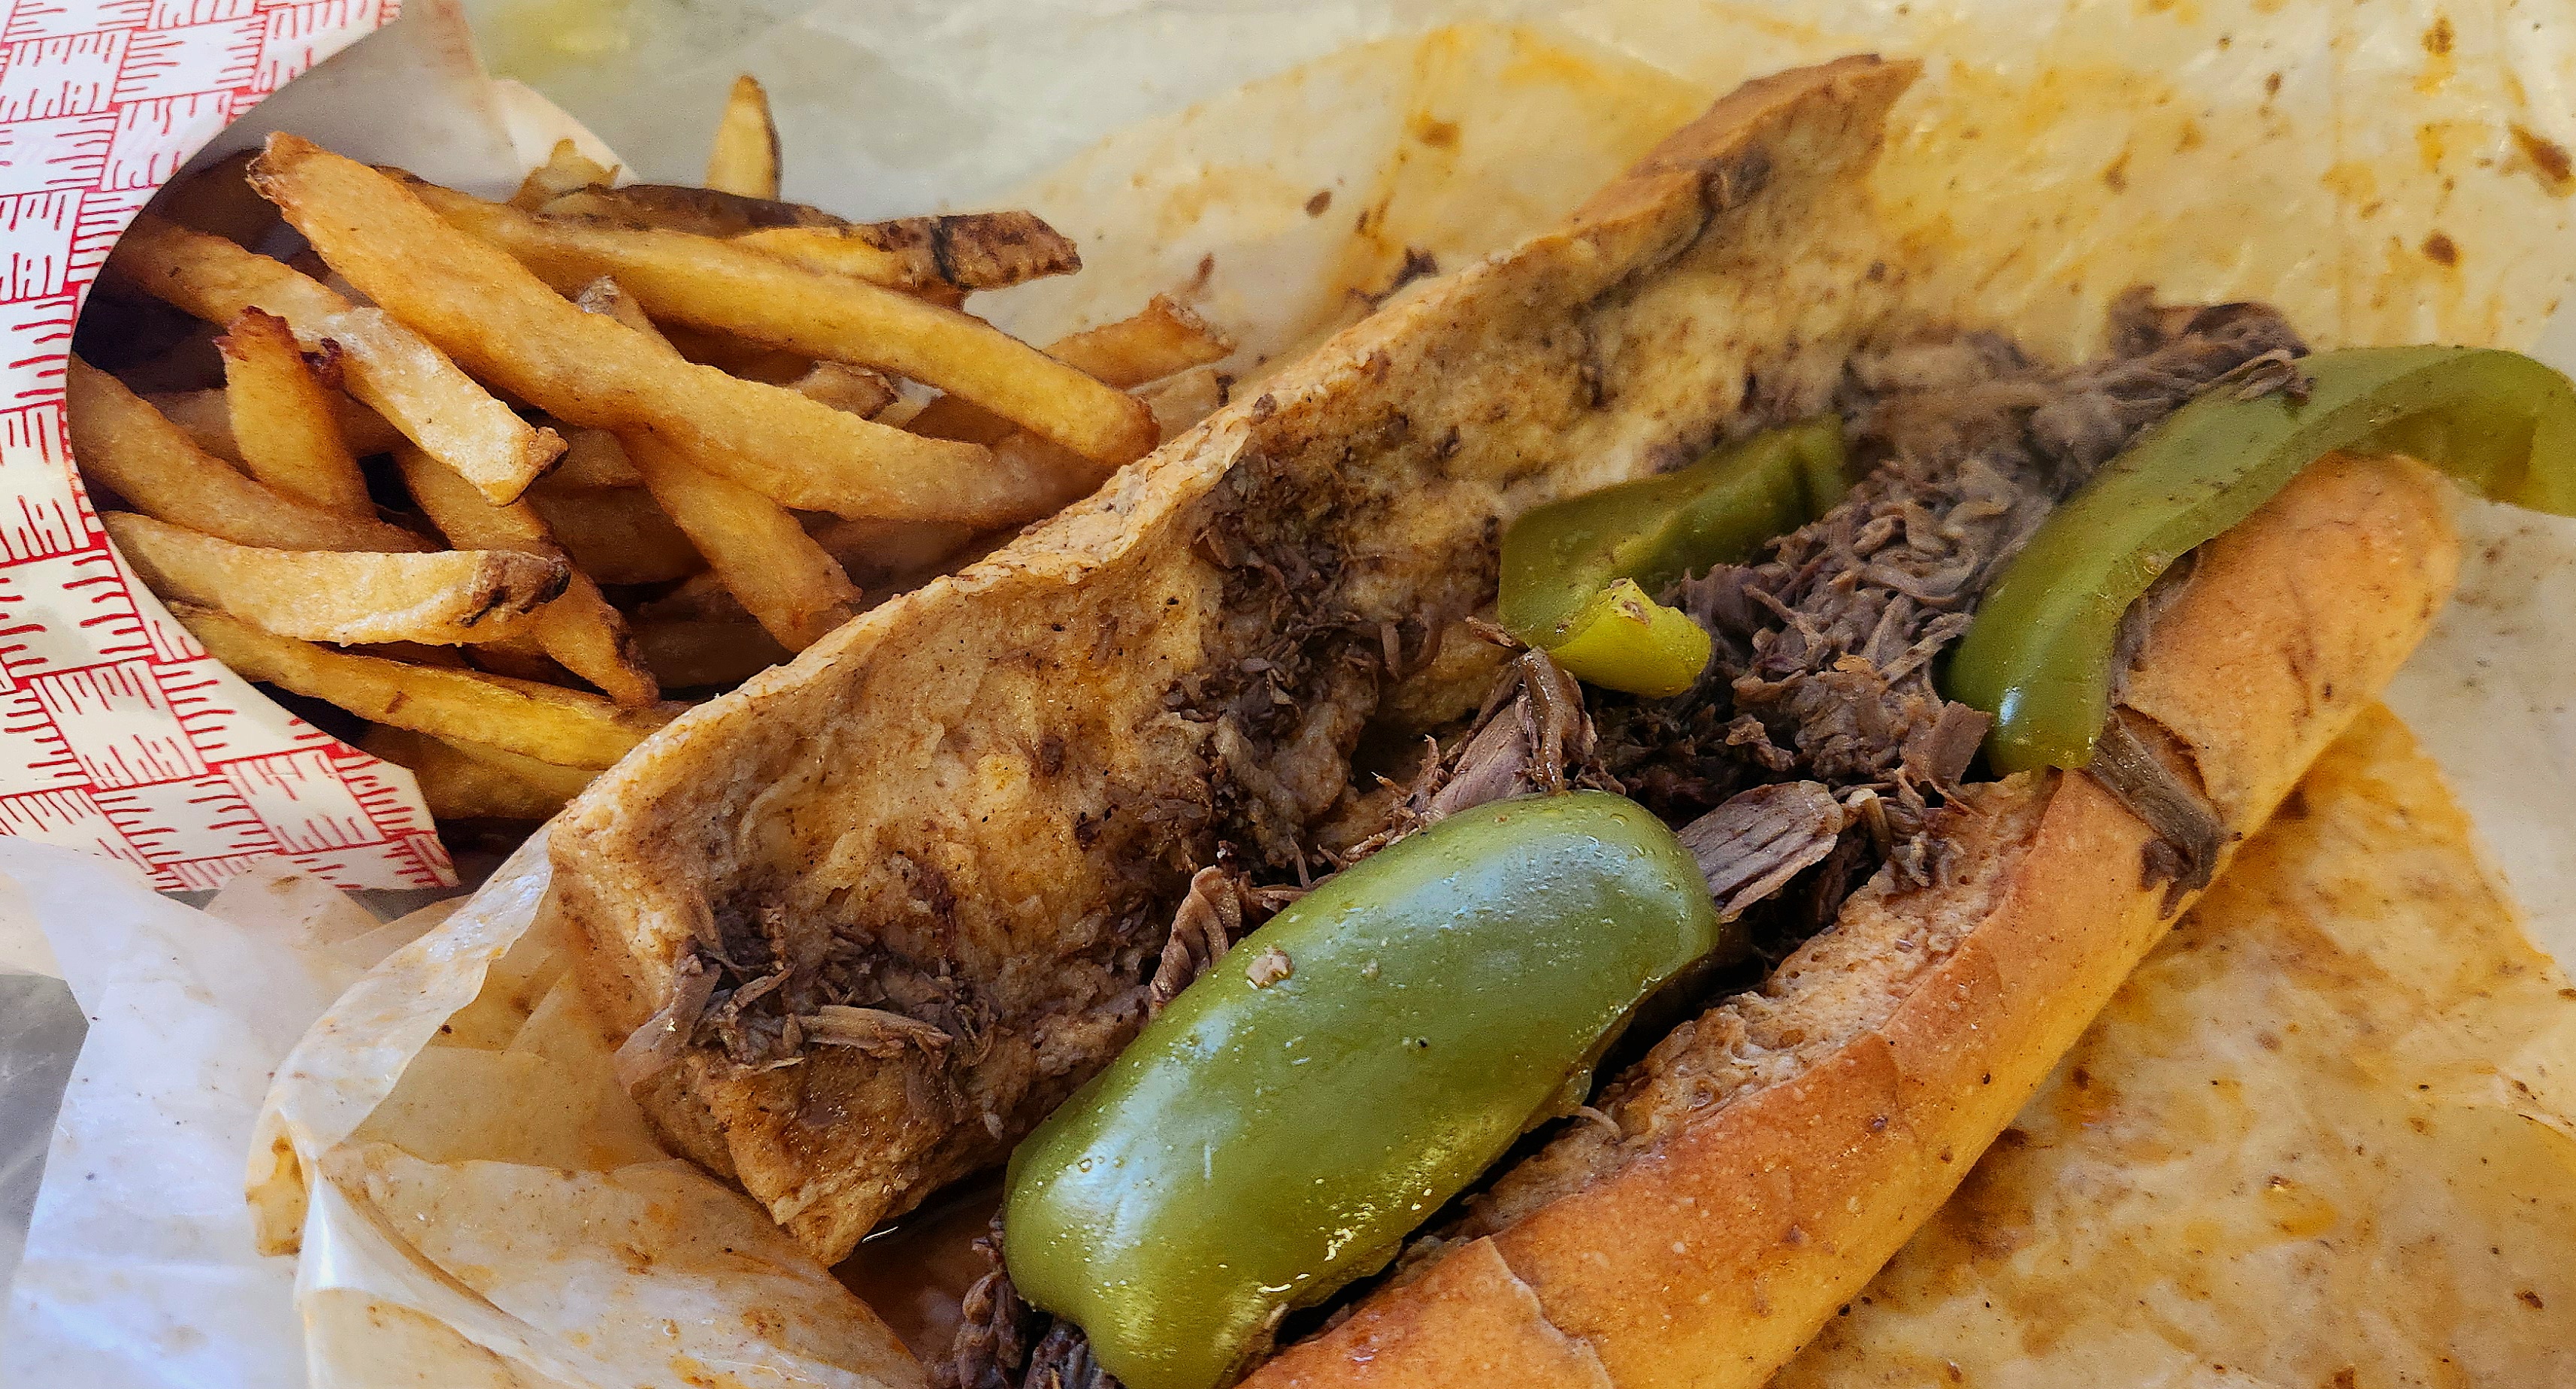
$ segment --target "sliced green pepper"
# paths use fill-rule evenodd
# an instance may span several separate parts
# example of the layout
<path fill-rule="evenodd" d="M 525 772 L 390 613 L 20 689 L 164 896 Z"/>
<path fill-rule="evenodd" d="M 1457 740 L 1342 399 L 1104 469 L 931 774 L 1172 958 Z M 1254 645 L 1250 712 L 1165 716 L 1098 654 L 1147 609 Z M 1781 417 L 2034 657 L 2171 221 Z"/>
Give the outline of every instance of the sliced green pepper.
<path fill-rule="evenodd" d="M 1747 559 L 1768 539 L 1794 529 L 1830 508 L 1849 488 L 1839 417 L 1829 415 L 1748 437 L 1675 472 L 1615 486 L 1533 509 L 1508 528 L 1501 544 L 1498 618 L 1519 639 L 1549 651 L 1572 673 L 1591 684 L 1652 696 L 1679 693 L 1705 667 L 1709 649 L 1702 639 L 1694 663 L 1676 625 L 1689 621 L 1647 598 L 1688 573 Z M 1614 613 L 1603 597 L 1621 579 L 1634 584 L 1638 595 L 1617 605 L 1631 620 L 1601 626 L 1599 620 Z"/>
<path fill-rule="evenodd" d="M 2423 346 L 2345 349 L 2298 360 L 2306 387 L 2249 397 L 2222 387 L 2205 393 L 2138 439 L 2049 517 L 1986 597 L 1945 673 L 1949 696 L 1997 716 L 1986 750 L 1997 771 L 2084 766 L 2108 713 L 2113 650 L 2126 609 L 2179 557 L 2247 517 L 2316 457 L 2340 449 L 2404 453 L 2441 467 L 2484 496 L 2555 514 L 2576 516 L 2576 390 L 2559 372 L 2521 354 L 2497 350 Z"/>
<path fill-rule="evenodd" d="M 1495 802 L 1451 817 L 1337 874 L 1240 943 L 1188 989 L 1101 1075 L 1041 1125 L 1011 1156 L 1004 1220 L 1006 1264 L 1023 1297 L 1084 1327 L 1098 1361 L 1132 1389 L 1212 1389 L 1259 1349 L 1282 1315 L 1385 1265 L 1405 1237 L 1497 1159 L 1529 1127 L 1580 1102 L 1587 1074 L 1638 1002 L 1693 961 L 1744 946 L 1733 927 L 1722 927 L 1693 857 L 1655 816 L 1620 796 L 1587 792 Z"/>
<path fill-rule="evenodd" d="M 1550 655 L 1571 674 L 1594 685 L 1655 698 L 1671 697 L 1687 691 L 1707 665 L 1714 647 L 1710 634 L 1684 612 L 1655 603 L 1632 579 L 1621 578 L 1586 602 L 1566 624 L 1564 637 L 1551 649 Z"/>

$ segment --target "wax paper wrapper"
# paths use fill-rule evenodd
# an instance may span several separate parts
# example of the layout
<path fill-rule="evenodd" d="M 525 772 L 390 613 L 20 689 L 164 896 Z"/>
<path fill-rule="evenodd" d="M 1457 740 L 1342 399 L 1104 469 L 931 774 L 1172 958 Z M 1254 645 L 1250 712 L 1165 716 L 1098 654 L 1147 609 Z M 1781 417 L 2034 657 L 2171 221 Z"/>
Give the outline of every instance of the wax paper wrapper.
<path fill-rule="evenodd" d="M 588 25 L 625 87 L 614 105 L 578 106 L 657 177 L 688 178 L 691 141 L 652 138 L 716 71 L 761 70 L 785 114 L 790 192 L 856 215 L 1026 201 L 1084 244 L 1084 274 L 978 301 L 978 309 L 1037 339 L 1179 289 L 1241 339 L 1244 376 L 1362 312 L 1414 262 L 1450 266 L 1543 226 L 1719 90 L 1777 66 L 1867 47 L 1930 60 L 1899 114 L 1877 191 L 1924 276 L 1924 312 L 2009 321 L 2031 346 L 2072 355 L 2093 348 L 2108 298 L 2142 280 L 2176 300 L 2269 297 L 2320 343 L 2430 339 L 2532 346 L 2568 284 L 2570 32 L 2530 7 L 2456 14 L 2428 4 L 2235 9 L 2066 3 L 1761 5 L 843 4 L 708 6 L 544 6 Z M 2368 721 L 2305 792 L 2315 828 L 2278 830 L 2116 1006 L 1963 1197 L 1792 1374 L 1819 1383 L 2370 1384 L 2438 1374 L 2443 1355 L 2531 1383 L 2566 1378 L 2531 1347 L 2576 1344 L 2565 1277 L 2570 1041 L 2564 978 L 2528 943 L 2495 875 L 2516 887 L 2544 944 L 2576 947 L 2576 847 L 2550 811 L 2576 752 L 2562 693 L 2576 674 L 2576 527 L 2469 505 L 2473 562 L 2460 598 L 2392 695 L 2486 836 L 2480 847 L 2395 723 Z M 255 1118 L 238 1083 L 200 1107 L 249 1148 L 249 1206 L 162 1199 L 182 1171 L 205 1194 L 214 1150 L 161 1153 L 148 1136 L 94 1162 L 64 1139 L 138 1123 L 74 1086 L 59 1132 L 1 1367 L 63 1383 L 155 1382 L 166 1346 L 222 1345 L 188 1383 L 601 1385 L 921 1383 L 884 1324 L 714 1179 L 664 1158 L 612 1082 L 558 942 L 530 932 L 544 867 L 534 843 L 463 910 L 385 956 L 282 1055 L 270 1050 L 319 989 L 269 990 L 259 1032 L 189 1038 L 187 1059 L 278 1071 Z M 271 1313 L 155 1320 L 152 1271 L 185 1266 L 164 1239 L 231 1279 L 270 1278 Z M 100 1080 L 167 1097 L 169 1063 L 136 1044 L 153 1013 L 92 1010 Z M 239 997 L 204 982 L 153 997 L 160 1012 L 241 1029 Z M 2352 1121 L 2387 1166 L 2306 1167 Z M 2354 1334 L 2274 1335 L 2275 1320 L 2341 1316 Z M 195 918 L 190 928 L 262 957 L 252 928 Z M 2000 1229 L 1969 1263 L 1948 1244 Z M 2053 1273 L 2070 1249 L 2088 1256 L 2082 1279 Z M 549 85 L 575 92 L 581 64 L 564 61 Z"/>

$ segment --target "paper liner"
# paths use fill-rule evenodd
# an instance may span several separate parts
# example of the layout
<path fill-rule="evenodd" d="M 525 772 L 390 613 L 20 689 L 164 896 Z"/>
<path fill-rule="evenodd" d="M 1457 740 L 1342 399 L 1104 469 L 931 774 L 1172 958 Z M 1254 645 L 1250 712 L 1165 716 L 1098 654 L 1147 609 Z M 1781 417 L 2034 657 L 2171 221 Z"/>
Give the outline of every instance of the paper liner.
<path fill-rule="evenodd" d="M 1182 286 L 1246 341 L 1245 372 L 1348 317 L 1416 249 L 1452 264 L 1549 221 L 1696 104 L 1746 75 L 1856 47 L 1931 54 L 1930 71 L 1902 109 L 1881 187 L 1897 224 L 1950 268 L 1923 283 L 1927 311 L 2009 316 L 2040 346 L 2083 351 L 2110 295 L 2145 280 L 2176 298 L 2275 297 L 2321 342 L 2429 338 L 2528 346 L 2568 281 L 2568 202 L 2526 140 L 2569 141 L 2569 32 L 2524 30 L 2516 11 L 2453 16 L 2415 4 L 2259 10 L 2054 3 L 1695 6 L 1609 1 L 1508 7 L 1539 26 L 1485 25 L 1375 44 L 1125 130 L 1028 187 L 1024 199 L 1084 241 L 1088 270 L 978 306 L 1034 337 L 1126 312 L 1145 292 Z M 304 1356 L 314 1385 L 917 1384 L 877 1321 L 710 1176 L 660 1160 L 585 1022 L 561 943 L 527 934 L 544 881 L 540 838 L 446 923 L 393 951 L 295 1044 L 254 1128 L 237 1086 L 215 1106 L 251 1145 L 250 1207 L 163 1212 L 235 1261 L 251 1237 L 298 1247 L 303 1342 L 284 1344 L 273 1313 L 230 1327 L 235 1358 L 275 1367 Z M 953 161 L 929 131 L 980 95 L 1031 124 L 1033 146 L 1084 133 L 1081 86 L 1117 91 L 1210 53 L 1209 73 L 1259 72 L 1261 34 L 1298 58 L 1386 34 L 1426 15 L 1501 14 L 1504 5 L 1027 8 L 982 1 L 941 7 L 935 60 L 906 28 L 855 4 L 816 6 L 807 26 L 906 46 L 944 95 L 903 148 L 921 185 L 1004 203 L 996 170 L 1032 167 L 1007 135 L 961 128 Z M 2576 527 L 2471 508 L 2471 533 L 2506 540 L 2478 552 L 2458 606 L 2396 692 L 2457 774 L 2509 877 L 2526 887 L 2573 880 L 2548 769 L 2576 762 L 2556 654 L 2576 649 L 2576 606 L 2534 607 L 2517 587 L 2563 584 Z M 54 1250 L 49 1214 L 75 1228 L 115 1200 L 73 1174 L 98 1169 L 136 1211 L 157 1211 L 145 1152 L 84 1169 L 59 1148 L 35 1243 Z M 2481 1024 L 2482 1065 L 2563 1075 L 2565 1030 Z M 149 1077 L 138 1015 L 103 1015 L 100 1077 Z M 998 85 L 1011 50 L 1085 57 L 1082 83 Z M 152 1363 L 148 1317 L 105 1296 L 120 1318 L 98 1339 L 123 1365 Z M 2509 958 L 2516 925 L 2498 898 L 2446 924 Z M 768 75 L 784 101 L 853 103 L 845 72 Z M 64 1132 L 150 1122 L 151 1111 L 98 1110 L 76 1085 Z M 278 1064 L 267 1033 L 198 1042 L 237 1066 Z M 2474 898 L 2475 853 L 2455 835 L 2426 852 Z M 162 1226 L 140 1215 L 106 1261 L 141 1267 Z M 82 1363 L 70 1316 L 47 1321 L 46 1368 Z M 2367 1002 L 2311 979 L 2307 1006 L 2367 1017 Z M 2192 1365 L 2159 1382 L 2265 1383 Z M 173 1016 L 250 1006 L 220 989 L 210 1004 L 172 1000 Z M 317 948 L 345 958 L 387 944 L 365 932 Z M 667 101 L 654 73 L 631 74 L 636 102 Z M 2549 940 L 2568 943 L 2566 901 L 2550 899 Z M 2552 1097 L 2502 1106 L 2527 1116 L 2565 1113 Z M 317 1004 L 302 995 L 268 1006 L 271 1024 Z"/>
<path fill-rule="evenodd" d="M 279 856 L 346 887 L 420 887 L 452 883 L 455 875 L 409 774 L 342 743 L 278 707 L 206 654 L 109 550 L 68 454 L 62 411 L 62 374 L 77 308 L 119 232 L 193 154 L 291 80 L 393 18 L 393 4 L 356 0 L 277 4 L 235 0 L 18 0 L 0 23 L 6 70 L 0 70 L 0 250 L 7 258 L 0 434 L 0 802 L 0 832 L 101 853 L 138 867 L 162 890 L 214 888 L 257 860 Z M 462 41 L 452 5 L 427 4 L 412 28 L 447 25 L 451 57 Z M 469 119 L 446 131 L 404 133 L 411 153 L 454 142 Z M 387 77 L 382 64 L 350 63 L 347 81 L 369 85 Z M 473 137 L 496 151 L 506 137 Z M 332 113 L 345 128 L 351 102 Z"/>

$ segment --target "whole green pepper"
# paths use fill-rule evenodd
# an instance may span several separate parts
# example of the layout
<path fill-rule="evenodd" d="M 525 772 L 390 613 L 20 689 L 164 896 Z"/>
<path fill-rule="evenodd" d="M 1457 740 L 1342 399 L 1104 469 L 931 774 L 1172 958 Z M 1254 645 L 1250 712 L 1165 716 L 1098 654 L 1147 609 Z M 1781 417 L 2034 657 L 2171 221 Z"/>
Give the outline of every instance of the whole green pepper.
<path fill-rule="evenodd" d="M 1010 1160 L 1004 1219 L 1006 1264 L 1022 1297 L 1083 1326 L 1099 1362 L 1132 1389 L 1212 1389 L 1261 1348 L 1280 1316 L 1385 1265 L 1405 1237 L 1497 1159 L 1528 1128 L 1581 1102 L 1590 1070 L 1639 1001 L 1692 962 L 1744 944 L 1718 917 L 1693 857 L 1652 813 L 1617 795 L 1586 792 L 1494 802 L 1450 817 L 1332 877 L 1244 940 L 1187 989 L 1113 1063 L 1019 1146 Z"/>
<path fill-rule="evenodd" d="M 1677 693 L 1697 677 L 1710 655 L 1704 632 L 1648 597 L 1687 574 L 1748 558 L 1768 539 L 1794 529 L 1828 510 L 1849 488 L 1840 418 L 1830 415 L 1750 436 L 1671 473 L 1622 484 L 1532 509 L 1514 522 L 1501 540 L 1498 615 L 1501 625 L 1522 641 L 1549 651 L 1572 673 L 1591 684 L 1653 696 Z M 1607 591 L 1623 579 L 1638 592 L 1613 599 Z"/>
<path fill-rule="evenodd" d="M 2136 441 L 2048 518 L 1985 598 L 1945 673 L 1949 696 L 1996 715 L 1986 752 L 1998 772 L 2086 765 L 2108 712 L 2113 650 L 2125 610 L 2179 557 L 2244 519 L 2318 456 L 2340 449 L 2404 453 L 2441 467 L 2486 497 L 2560 515 L 2576 515 L 2576 389 L 2558 372 L 2521 354 L 2499 350 L 2422 346 L 2347 349 L 2314 354 L 2295 363 L 2305 386 L 2252 396 L 2220 386 L 2187 404 Z"/>

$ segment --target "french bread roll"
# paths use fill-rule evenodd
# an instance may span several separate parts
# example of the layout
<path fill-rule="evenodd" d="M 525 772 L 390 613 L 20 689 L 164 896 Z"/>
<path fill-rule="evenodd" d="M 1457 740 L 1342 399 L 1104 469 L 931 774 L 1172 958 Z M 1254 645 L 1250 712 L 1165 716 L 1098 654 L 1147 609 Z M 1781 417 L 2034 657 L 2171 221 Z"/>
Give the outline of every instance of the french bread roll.
<path fill-rule="evenodd" d="M 1249 1378 L 1258 1389 L 1526 1384 L 1745 1389 L 1762 1384 L 1853 1295 L 1945 1199 L 2190 899 L 2146 870 L 2151 831 L 2087 774 L 2023 775 L 1973 791 L 1951 828 L 1956 868 L 1947 884 L 1905 893 L 1876 881 L 1754 993 L 1727 1000 L 1669 1035 L 1601 1100 L 1612 1124 L 1580 1126 L 1504 1177 L 1447 1245 L 1321 1336 L 1286 1349 Z M 2163 735 L 2173 769 L 2203 789 L 2235 841 L 2262 822 L 2318 754 L 2372 700 L 2420 638 L 2454 582 L 2459 558 L 2442 479 L 2412 459 L 2333 456 L 2316 464 L 2248 521 L 2205 546 L 2187 587 L 2159 615 L 2124 686 L 2124 707 Z"/>

